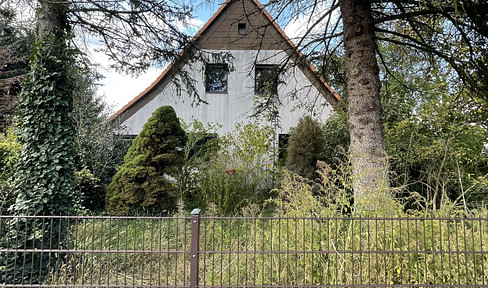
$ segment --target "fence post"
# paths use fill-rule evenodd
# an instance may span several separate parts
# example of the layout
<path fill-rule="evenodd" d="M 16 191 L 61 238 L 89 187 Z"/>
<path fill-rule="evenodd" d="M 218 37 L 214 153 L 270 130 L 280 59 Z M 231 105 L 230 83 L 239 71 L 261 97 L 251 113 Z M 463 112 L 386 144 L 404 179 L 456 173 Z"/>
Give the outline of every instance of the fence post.
<path fill-rule="evenodd" d="M 199 256 L 199 217 L 200 209 L 194 209 L 191 213 L 191 245 L 190 280 L 190 288 L 197 288 L 198 284 Z"/>

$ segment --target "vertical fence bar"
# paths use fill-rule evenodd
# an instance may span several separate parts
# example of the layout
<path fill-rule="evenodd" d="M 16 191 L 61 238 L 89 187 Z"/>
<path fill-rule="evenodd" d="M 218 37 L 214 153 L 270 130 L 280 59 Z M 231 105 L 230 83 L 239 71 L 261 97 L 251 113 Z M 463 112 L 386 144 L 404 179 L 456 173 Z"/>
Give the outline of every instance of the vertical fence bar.
<path fill-rule="evenodd" d="M 199 251 L 198 253 L 199 247 L 199 217 L 200 209 L 194 209 L 191 213 L 191 246 L 190 281 L 190 288 L 196 288 L 198 285 L 198 273 Z"/>

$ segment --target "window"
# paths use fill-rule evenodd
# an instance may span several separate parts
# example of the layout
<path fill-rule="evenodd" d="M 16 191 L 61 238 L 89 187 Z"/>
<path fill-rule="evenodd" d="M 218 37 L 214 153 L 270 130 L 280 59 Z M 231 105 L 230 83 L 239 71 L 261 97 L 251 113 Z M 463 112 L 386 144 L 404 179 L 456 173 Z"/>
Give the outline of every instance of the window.
<path fill-rule="evenodd" d="M 241 35 L 245 35 L 246 33 L 246 23 L 238 23 L 238 34 Z"/>
<path fill-rule="evenodd" d="M 266 94 L 270 94 L 277 95 L 278 79 L 278 65 L 256 65 L 255 72 L 255 93 L 261 95 Z"/>
<path fill-rule="evenodd" d="M 287 154 L 287 150 L 290 134 L 279 134 L 278 141 L 278 162 L 283 165 L 285 164 Z"/>
<path fill-rule="evenodd" d="M 205 82 L 206 92 L 217 93 L 227 93 L 228 87 L 228 66 L 225 64 L 207 64 L 205 70 Z"/>
<path fill-rule="evenodd" d="M 127 141 L 131 142 L 138 136 L 133 134 L 128 134 L 126 135 L 122 135 L 122 139 L 125 141 Z"/>
<path fill-rule="evenodd" d="M 122 148 L 127 149 L 130 147 L 137 136 L 138 135 L 122 135 L 122 138 L 124 147 Z M 118 137 L 116 136 L 115 136 L 113 137 Z M 126 149 L 125 151 L 127 151 Z"/>

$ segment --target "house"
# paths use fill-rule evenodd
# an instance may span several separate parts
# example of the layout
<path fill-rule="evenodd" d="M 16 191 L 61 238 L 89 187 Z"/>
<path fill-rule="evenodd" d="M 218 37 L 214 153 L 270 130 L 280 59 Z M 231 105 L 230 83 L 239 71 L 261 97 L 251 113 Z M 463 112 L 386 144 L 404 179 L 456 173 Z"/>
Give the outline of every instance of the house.
<path fill-rule="evenodd" d="M 275 126 L 278 134 L 283 135 L 289 133 L 290 128 L 295 126 L 301 117 L 309 115 L 323 123 L 328 118 L 333 107 L 341 97 L 318 75 L 314 67 L 308 64 L 298 50 L 265 9 L 257 0 L 227 0 L 194 37 L 191 46 L 181 53 L 179 58 L 164 70 L 154 83 L 117 112 L 112 118 L 118 117 L 120 122 L 125 126 L 129 135 L 137 135 L 153 112 L 160 106 L 171 105 L 175 110 L 178 116 L 188 123 L 192 117 L 204 123 L 217 123 L 222 125 L 221 134 L 232 130 L 237 123 L 248 123 L 255 120 L 252 116 L 257 110 L 262 108 L 258 118 L 261 123 Z M 182 75 L 189 75 L 193 81 L 189 88 L 182 84 L 185 80 Z M 188 60 L 189 51 L 205 60 Z M 196 104 L 198 98 L 203 101 Z"/>

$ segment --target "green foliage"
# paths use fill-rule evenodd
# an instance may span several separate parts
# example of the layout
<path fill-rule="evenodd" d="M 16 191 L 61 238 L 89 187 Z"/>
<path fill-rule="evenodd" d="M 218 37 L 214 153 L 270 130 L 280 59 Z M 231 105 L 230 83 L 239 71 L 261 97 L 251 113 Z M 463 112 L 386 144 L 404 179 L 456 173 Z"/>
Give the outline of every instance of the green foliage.
<path fill-rule="evenodd" d="M 317 51 L 317 55 L 310 55 L 308 58 L 315 67 L 319 69 L 319 74 L 326 79 L 328 84 L 340 95 L 341 99 L 339 103 L 343 102 L 347 102 L 347 96 L 346 81 L 344 73 L 345 58 L 344 51 L 343 47 L 337 47 L 334 52 L 330 54 L 325 51 Z"/>
<path fill-rule="evenodd" d="M 340 212 L 342 204 L 328 206 L 323 204 L 297 176 L 290 174 L 289 187 L 296 187 L 287 193 L 280 194 L 287 203 L 279 207 L 274 218 L 245 214 L 252 219 L 200 217 L 200 247 L 207 251 L 220 251 L 225 253 L 201 253 L 199 257 L 200 264 L 199 283 L 236 286 L 246 283 L 264 286 L 291 285 L 323 286 L 332 283 L 339 286 L 378 284 L 377 286 L 399 285 L 448 284 L 456 286 L 470 285 L 475 286 L 488 280 L 482 269 L 488 264 L 488 258 L 474 251 L 484 250 L 482 244 L 488 236 L 484 219 L 487 211 L 478 211 L 481 218 L 455 218 L 464 215 L 460 210 L 445 210 L 435 214 L 428 212 L 407 215 L 397 211 L 387 219 L 377 218 L 343 217 Z M 142 250 L 153 246 L 154 250 L 170 248 L 174 251 L 185 251 L 192 224 L 186 219 L 165 217 L 156 219 L 90 219 L 72 227 L 71 234 L 78 250 L 90 243 L 95 247 L 121 253 L 86 253 L 84 257 L 72 257 L 53 276 L 49 283 L 62 283 L 68 279 L 73 285 L 91 282 L 103 285 L 116 285 L 130 280 L 137 285 L 148 279 L 171 279 L 173 285 L 188 283 L 189 273 L 182 273 L 181 269 L 188 268 L 188 257 L 181 252 L 163 256 L 159 253 L 123 253 L 129 243 L 129 250 Z M 341 196 L 337 199 L 330 199 L 335 203 L 341 203 Z M 244 251 L 257 253 L 232 253 L 232 251 Z M 275 251 L 275 253 L 261 253 L 264 251 Z"/>
<path fill-rule="evenodd" d="M 348 149 L 350 140 L 349 137 L 348 117 L 346 112 L 340 109 L 336 109 L 333 114 L 329 117 L 322 127 L 323 141 L 323 151 L 321 155 L 321 160 L 322 160 L 329 164 L 334 165 L 337 161 L 342 162 L 346 160 L 347 150 Z"/>
<path fill-rule="evenodd" d="M 385 197 L 373 212 L 374 215 L 364 214 L 370 212 L 369 210 L 359 209 L 353 207 L 354 202 L 352 189 L 353 183 L 351 170 L 349 161 L 337 162 L 332 166 L 322 161 L 317 161 L 317 174 L 319 177 L 314 181 L 310 180 L 290 171 L 284 171 L 279 187 L 275 189 L 276 197 L 268 200 L 267 203 L 274 208 L 275 214 L 280 215 L 294 215 L 298 217 L 342 217 L 345 215 L 382 217 L 396 215 L 401 211 L 400 206 L 390 197 Z M 374 202 L 377 199 L 367 199 Z"/>
<path fill-rule="evenodd" d="M 0 215 L 7 215 L 7 210 L 13 203 L 16 197 L 15 190 L 11 188 L 10 180 L 13 173 L 13 167 L 16 160 L 19 151 L 21 146 L 16 137 L 11 128 L 6 135 L 0 135 Z"/>
<path fill-rule="evenodd" d="M 220 138 L 218 137 L 217 130 L 221 127 L 217 125 L 208 124 L 205 126 L 200 121 L 193 119 L 189 124 L 185 123 L 181 120 L 183 129 L 186 131 L 188 139 L 184 149 L 184 154 L 185 162 L 181 169 L 181 173 L 177 177 L 181 195 L 186 207 L 190 209 L 204 207 L 196 195 L 199 190 L 199 182 L 200 170 L 205 170 L 208 163 L 215 157 L 220 148 Z"/>
<path fill-rule="evenodd" d="M 487 181 L 488 167 L 486 139 L 488 139 L 488 128 L 486 124 L 486 102 L 477 101 L 459 86 L 460 82 L 446 63 L 431 61 L 426 63 L 425 55 L 412 53 L 407 49 L 391 44 L 382 48 L 383 58 L 391 68 L 390 73 L 384 75 L 382 98 L 384 109 L 384 127 L 392 174 L 392 183 L 403 191 L 409 202 L 409 207 L 437 209 L 444 205 L 451 205 L 451 201 L 458 205 L 462 205 L 466 211 L 485 202 L 488 191 Z M 414 71 L 409 67 L 416 67 Z"/>
<path fill-rule="evenodd" d="M 462 205 L 466 211 L 484 203 L 488 194 L 487 177 L 488 169 L 486 140 L 488 136 L 488 128 L 486 124 L 486 102 L 477 101 L 459 87 L 450 85 L 450 81 L 458 79 L 444 62 L 427 61 L 426 56 L 396 45 L 380 46 L 384 62 L 390 69 L 383 74 L 382 98 L 384 129 L 390 165 L 392 187 L 400 192 L 403 199 L 409 203 L 406 207 L 422 209 L 439 209 L 443 205 Z M 339 110 L 323 126 L 325 146 L 324 160 L 335 169 L 335 159 L 346 160 L 343 153 L 335 148 L 339 145 L 345 148 L 349 145 L 347 115 Z"/>
<path fill-rule="evenodd" d="M 67 214 L 71 210 L 74 191 L 74 166 L 75 160 L 74 137 L 75 132 L 70 114 L 74 105 L 71 94 L 75 87 L 73 76 L 75 72 L 74 51 L 67 47 L 68 37 L 61 27 L 53 27 L 56 31 L 35 43 L 30 61 L 30 71 L 23 82 L 20 101 L 17 105 L 18 138 L 22 146 L 14 166 L 13 187 L 17 196 L 11 210 L 14 215 L 52 215 Z M 25 218 L 18 217 L 11 221 L 7 231 L 0 240 L 0 248 L 10 245 L 10 249 L 21 249 L 21 247 L 41 248 L 42 243 L 50 238 L 52 231 L 65 231 L 66 227 L 65 221 L 32 225 L 28 225 Z M 4 266 L 5 261 L 13 263 L 0 277 L 0 282 L 20 284 L 27 282 L 35 284 L 43 282 L 46 275 L 41 275 L 40 270 L 44 269 L 49 261 L 55 261 L 59 254 L 52 258 L 47 255 L 26 255 L 25 259 L 21 259 L 15 255 L 2 259 L 0 266 Z M 61 234 L 49 244 L 52 249 L 57 249 L 66 240 Z M 23 274 L 15 273 L 16 267 L 26 266 Z M 19 237 L 26 239 L 23 244 L 11 241 Z"/>
<path fill-rule="evenodd" d="M 429 101 L 428 105 L 419 108 L 413 117 L 409 117 L 397 123 L 390 123 L 386 130 L 386 135 L 391 158 L 392 167 L 398 175 L 397 185 L 403 185 L 404 191 L 412 196 L 419 196 L 412 199 L 421 208 L 437 208 L 452 201 L 462 204 L 466 209 L 480 204 L 486 198 L 488 191 L 486 180 L 488 169 L 487 151 L 485 142 L 488 136 L 488 131 L 468 120 L 470 113 L 457 105 L 461 104 L 454 100 L 452 96 L 446 95 L 440 100 Z"/>
<path fill-rule="evenodd" d="M 19 156 L 19 160 L 15 166 L 14 186 L 18 194 L 17 200 L 13 207 L 15 213 L 20 214 L 28 213 L 37 214 L 41 213 L 50 214 L 69 213 L 74 187 L 74 173 L 73 168 L 75 156 L 74 141 L 75 132 L 70 114 L 73 107 L 71 92 L 75 86 L 72 77 L 74 73 L 72 70 L 73 64 L 71 53 L 66 47 L 64 38 L 36 43 L 31 61 L 31 70 L 24 82 L 18 106 L 18 136 L 22 146 Z"/>
<path fill-rule="evenodd" d="M 91 72 L 84 71 L 80 71 L 76 76 L 76 89 L 73 94 L 74 102 L 74 109 L 71 115 L 75 122 L 76 136 L 76 151 L 77 155 L 76 172 L 76 193 L 75 197 L 76 205 L 80 208 L 89 210 L 93 212 L 103 211 L 105 208 L 105 194 L 106 188 L 110 183 L 116 172 L 116 167 L 122 165 L 124 156 L 130 146 L 129 142 L 124 140 L 120 134 L 122 134 L 117 121 L 108 121 L 111 113 L 102 98 L 96 94 L 96 88 L 97 75 Z"/>
<path fill-rule="evenodd" d="M 103 204 L 105 203 L 105 187 L 102 187 L 101 183 L 100 178 L 96 177 L 88 168 L 84 168 L 79 171 L 75 171 L 76 183 L 76 192 L 74 202 L 75 206 L 74 209 L 79 210 L 84 210 L 86 209 L 93 212 L 99 211 L 104 208 Z"/>
<path fill-rule="evenodd" d="M 196 185 L 194 189 L 195 193 L 186 196 L 188 203 L 193 206 L 188 208 L 205 208 L 210 205 L 214 205 L 219 215 L 232 215 L 239 214 L 242 208 L 253 203 L 259 205 L 268 197 L 268 192 L 273 184 L 274 169 L 272 164 L 273 158 L 273 130 L 269 127 L 259 127 L 255 125 L 249 124 L 244 126 L 238 124 L 235 130 L 228 134 L 212 141 L 218 141 L 218 152 L 213 148 L 212 156 L 199 163 L 194 169 L 193 180 Z M 215 145 L 215 142 L 210 144 Z"/>
<path fill-rule="evenodd" d="M 311 179 L 315 178 L 316 162 L 320 159 L 320 155 L 323 150 L 323 139 L 319 123 L 308 116 L 307 116 L 299 120 L 298 124 L 292 131 L 289 140 L 287 150 L 287 156 L 285 164 L 285 168 L 306 178 Z"/>
<path fill-rule="evenodd" d="M 124 163 L 107 188 L 106 203 L 107 212 L 114 214 L 125 214 L 138 212 L 157 213 L 174 210 L 177 193 L 177 186 L 175 180 L 184 162 L 184 154 L 183 149 L 187 140 L 185 132 L 181 127 L 179 121 L 173 108 L 169 106 L 164 106 L 157 109 L 150 118 L 132 144 L 124 159 Z"/>

